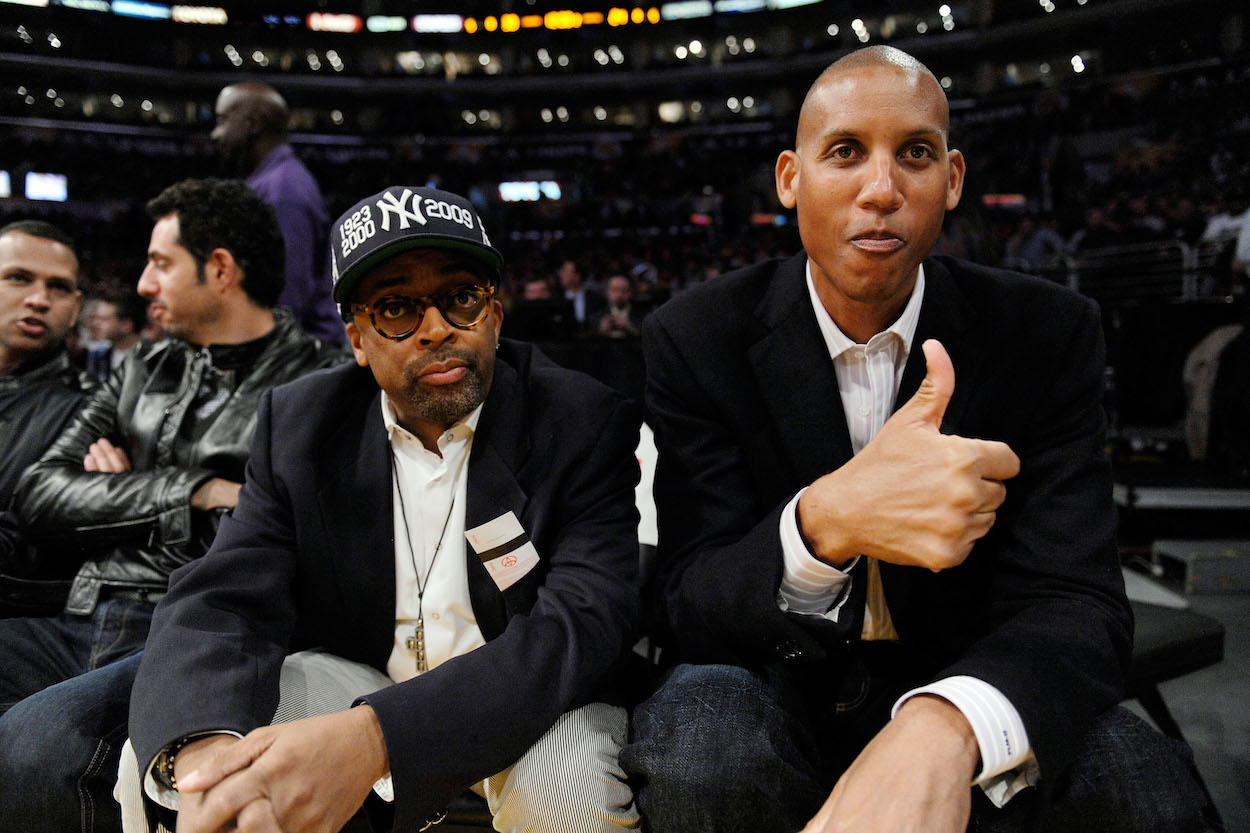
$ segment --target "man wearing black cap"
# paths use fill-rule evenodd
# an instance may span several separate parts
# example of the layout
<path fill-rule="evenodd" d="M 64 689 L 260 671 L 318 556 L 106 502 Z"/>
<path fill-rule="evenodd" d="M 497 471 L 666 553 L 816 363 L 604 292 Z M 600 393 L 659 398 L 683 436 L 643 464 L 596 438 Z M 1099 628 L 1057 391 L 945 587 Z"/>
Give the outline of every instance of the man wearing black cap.
<path fill-rule="evenodd" d="M 444 191 L 394 186 L 361 202 L 332 228 L 335 288 L 357 363 L 309 377 L 263 398 L 245 487 L 207 557 L 175 574 L 156 616 L 132 700 L 130 727 L 138 766 L 123 764 L 119 795 L 137 772 L 150 799 L 178 810 L 180 832 L 263 823 L 286 831 L 337 830 L 367 801 L 371 821 L 390 800 L 396 830 L 423 830 L 453 798 L 470 787 L 487 799 L 497 830 L 603 831 L 637 826 L 638 817 L 615 758 L 625 734 L 625 711 L 596 700 L 630 643 L 637 615 L 636 411 L 624 399 L 586 377 L 557 367 L 527 345 L 499 339 L 502 309 L 495 297 L 501 261 L 470 202 Z"/>

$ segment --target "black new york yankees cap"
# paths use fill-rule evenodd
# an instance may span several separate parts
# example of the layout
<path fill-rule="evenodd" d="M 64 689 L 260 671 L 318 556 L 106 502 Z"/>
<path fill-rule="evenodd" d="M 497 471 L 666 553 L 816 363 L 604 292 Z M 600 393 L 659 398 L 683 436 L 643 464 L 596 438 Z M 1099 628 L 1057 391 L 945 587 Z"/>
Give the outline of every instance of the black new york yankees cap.
<path fill-rule="evenodd" d="M 357 203 L 337 220 L 331 230 L 333 300 L 340 304 L 348 303 L 355 288 L 365 273 L 386 259 L 406 250 L 421 248 L 439 248 L 459 251 L 480 261 L 497 277 L 502 264 L 502 256 L 491 244 L 481 219 L 472 204 L 464 197 L 436 189 L 413 186 L 392 186 Z"/>

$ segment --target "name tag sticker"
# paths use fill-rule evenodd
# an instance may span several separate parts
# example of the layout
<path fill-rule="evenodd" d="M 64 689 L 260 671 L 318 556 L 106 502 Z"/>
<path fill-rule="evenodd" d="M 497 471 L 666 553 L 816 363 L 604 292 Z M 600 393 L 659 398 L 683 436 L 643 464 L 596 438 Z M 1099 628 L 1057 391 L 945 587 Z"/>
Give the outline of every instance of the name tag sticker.
<path fill-rule="evenodd" d="M 466 539 L 483 562 L 492 578 L 501 591 L 506 590 L 530 571 L 540 561 L 536 550 L 513 512 L 509 512 L 495 519 L 465 532 Z"/>

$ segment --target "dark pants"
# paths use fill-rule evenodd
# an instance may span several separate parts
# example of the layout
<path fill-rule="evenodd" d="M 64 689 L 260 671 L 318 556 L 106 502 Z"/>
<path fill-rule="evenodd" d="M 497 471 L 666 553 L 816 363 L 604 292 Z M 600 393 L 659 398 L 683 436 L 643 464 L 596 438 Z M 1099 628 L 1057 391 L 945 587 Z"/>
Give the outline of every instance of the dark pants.
<path fill-rule="evenodd" d="M 621 762 L 634 787 L 642 814 L 651 833 L 794 833 L 815 815 L 844 769 L 886 721 L 893 701 L 907 689 L 887 684 L 865 692 L 848 708 L 814 700 L 810 684 L 799 684 L 784 671 L 755 672 L 724 665 L 681 665 L 669 672 L 657 692 L 634 710 L 629 744 L 621 751 Z M 1207 801 L 1195 777 L 1188 748 L 1158 733 L 1127 710 L 1117 708 L 1101 716 L 1088 733 L 1070 770 L 1055 777 L 1053 802 L 1042 803 L 1038 789 L 1026 789 L 998 810 L 974 787 L 971 830 L 989 833 L 1061 832 L 1070 833 L 1190 833 L 1204 830 Z"/>
<path fill-rule="evenodd" d="M 129 695 L 155 605 L 141 600 L 104 599 L 90 616 L 63 614 L 56 617 L 0 620 L 0 833 L 56 833 L 120 831 L 120 810 L 111 795 L 122 745 L 126 738 Z"/>

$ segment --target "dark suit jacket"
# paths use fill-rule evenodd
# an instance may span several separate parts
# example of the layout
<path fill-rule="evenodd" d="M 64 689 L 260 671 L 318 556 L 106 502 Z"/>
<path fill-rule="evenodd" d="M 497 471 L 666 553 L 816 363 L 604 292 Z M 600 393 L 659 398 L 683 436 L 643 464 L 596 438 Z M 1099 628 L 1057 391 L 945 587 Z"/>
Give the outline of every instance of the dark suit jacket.
<path fill-rule="evenodd" d="M 1022 460 L 1022 472 L 1010 482 L 995 526 L 960 567 L 940 572 L 882 564 L 883 584 L 897 631 L 919 660 L 912 672 L 917 684 L 956 674 L 969 674 L 995 685 L 1018 708 L 1045 777 L 1064 767 L 1091 717 L 1118 701 L 1130 647 L 1131 618 L 1119 570 L 1109 468 L 1103 449 L 1102 391 L 1104 352 L 1099 317 L 1093 302 L 1040 280 L 936 256 L 925 261 L 926 292 L 897 404 L 906 403 L 925 375 L 922 341 L 939 338 L 953 359 L 956 381 L 943 432 L 1007 442 Z M 655 490 L 659 527 L 658 605 L 672 656 L 692 661 L 761 664 L 845 663 L 859 635 L 823 619 L 780 612 L 776 598 L 783 567 L 778 529 L 781 510 L 798 490 L 845 463 L 852 453 L 833 365 L 808 298 L 803 255 L 752 266 L 702 285 L 659 308 L 644 325 L 648 405 L 659 453 Z"/>
<path fill-rule="evenodd" d="M 583 375 L 560 369 L 528 345 L 503 341 L 468 463 L 466 529 L 513 511 L 535 546 L 541 563 L 502 594 L 471 547 L 466 546 L 473 608 L 487 645 L 410 680 L 368 695 L 384 732 L 396 788 L 396 830 L 411 830 L 474 782 L 512 765 L 566 710 L 588 701 L 631 643 L 637 621 L 637 410 L 618 395 Z M 307 377 L 264 396 L 240 505 L 227 517 L 209 554 L 176 572 L 157 611 L 132 700 L 130 728 L 141 766 L 179 737 L 209 729 L 249 730 L 270 721 L 277 701 L 280 664 L 287 653 L 314 646 L 385 671 L 393 640 L 395 596 L 391 464 L 376 384 L 369 370 L 350 365 Z"/>

